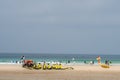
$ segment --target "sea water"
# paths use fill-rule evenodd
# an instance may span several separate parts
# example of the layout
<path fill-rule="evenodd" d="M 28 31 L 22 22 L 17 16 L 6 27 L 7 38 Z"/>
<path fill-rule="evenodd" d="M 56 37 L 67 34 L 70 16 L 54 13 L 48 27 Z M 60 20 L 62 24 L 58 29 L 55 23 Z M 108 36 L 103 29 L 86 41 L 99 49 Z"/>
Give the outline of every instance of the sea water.
<path fill-rule="evenodd" d="M 13 53 L 15 54 L 9 53 L 10 54 L 6 53 L 2 54 L 1 52 L 0 57 L 0 64 L 19 64 L 21 60 L 21 57 L 24 56 L 25 56 L 25 59 L 33 60 L 35 62 L 47 62 L 51 63 L 53 62 L 57 62 L 65 64 L 80 64 L 78 65 L 90 64 L 91 60 L 92 62 L 93 60 L 94 64 L 98 64 L 97 63 L 96 57 L 99 56 L 101 56 L 101 63 L 105 63 L 105 60 L 109 60 L 107 61 L 111 62 L 112 65 L 120 65 L 120 55 L 104 55 L 88 54 L 33 54 L 35 53 L 31 54 L 26 54 L 28 53 L 24 54 L 19 54 L 15 53 L 17 54 Z"/>

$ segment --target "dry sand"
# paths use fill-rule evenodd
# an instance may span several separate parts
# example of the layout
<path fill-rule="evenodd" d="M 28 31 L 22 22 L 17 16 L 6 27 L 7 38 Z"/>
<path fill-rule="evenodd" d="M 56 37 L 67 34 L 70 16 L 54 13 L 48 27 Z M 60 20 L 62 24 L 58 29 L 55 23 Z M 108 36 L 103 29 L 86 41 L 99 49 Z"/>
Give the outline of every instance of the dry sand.
<path fill-rule="evenodd" d="M 93 66 L 89 65 L 83 65 L 79 66 L 73 65 L 75 66 L 69 66 L 74 68 L 74 70 L 31 70 L 23 68 L 22 67 L 21 65 L 15 64 L 0 64 L 0 80 L 120 80 L 120 66 L 112 66 L 108 69 L 102 68 L 100 66 L 92 65 Z"/>

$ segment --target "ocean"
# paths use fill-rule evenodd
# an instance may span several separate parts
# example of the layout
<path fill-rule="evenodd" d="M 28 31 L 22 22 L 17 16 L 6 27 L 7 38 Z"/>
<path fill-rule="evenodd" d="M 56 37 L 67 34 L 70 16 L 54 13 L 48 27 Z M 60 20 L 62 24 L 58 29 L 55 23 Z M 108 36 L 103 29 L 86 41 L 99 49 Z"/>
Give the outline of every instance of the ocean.
<path fill-rule="evenodd" d="M 16 54 L 8 53 L 10 54 L 6 53 L 2 54 L 1 52 L 0 57 L 0 64 L 19 64 L 20 61 L 22 56 L 25 56 L 25 59 L 29 59 L 34 61 L 35 62 L 45 62 L 43 61 L 51 63 L 54 62 L 59 62 L 65 64 L 70 64 L 74 65 L 72 64 L 77 64 L 81 65 L 88 64 L 92 61 L 95 63 L 93 64 L 97 64 L 96 56 L 97 58 L 97 56 L 101 56 L 101 62 L 104 63 L 105 63 L 106 59 L 107 60 L 112 63 L 110 64 L 113 65 L 120 65 L 120 55 L 105 55 L 89 54 L 26 54 L 28 53 L 24 54 Z"/>

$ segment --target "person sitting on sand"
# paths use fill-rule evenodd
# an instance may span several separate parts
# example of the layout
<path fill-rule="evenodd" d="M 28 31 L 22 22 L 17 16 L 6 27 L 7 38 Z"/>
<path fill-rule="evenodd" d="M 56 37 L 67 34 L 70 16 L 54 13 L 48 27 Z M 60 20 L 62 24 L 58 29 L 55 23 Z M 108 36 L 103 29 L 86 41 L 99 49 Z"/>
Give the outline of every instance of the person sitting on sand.
<path fill-rule="evenodd" d="M 58 69 L 62 69 L 62 64 L 60 63 L 58 67 Z"/>
<path fill-rule="evenodd" d="M 46 68 L 46 63 L 44 61 L 43 66 L 43 70 L 47 69 Z"/>
<path fill-rule="evenodd" d="M 48 69 L 52 69 L 51 65 L 48 63 L 47 68 Z"/>

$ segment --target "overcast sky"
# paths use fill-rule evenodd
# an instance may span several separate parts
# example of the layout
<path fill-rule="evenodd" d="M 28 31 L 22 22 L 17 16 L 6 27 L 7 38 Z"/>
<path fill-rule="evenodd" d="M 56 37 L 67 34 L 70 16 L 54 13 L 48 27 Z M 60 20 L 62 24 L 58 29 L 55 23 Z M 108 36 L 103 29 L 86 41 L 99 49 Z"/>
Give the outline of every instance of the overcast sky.
<path fill-rule="evenodd" d="M 120 0 L 0 0 L 0 53 L 6 52 L 9 53 L 69 53 L 88 54 L 120 54 L 120 4 L 119 6 Z"/>

